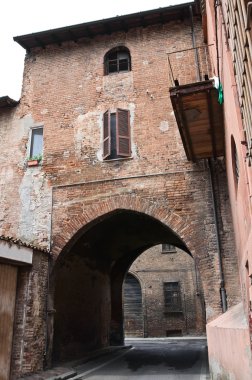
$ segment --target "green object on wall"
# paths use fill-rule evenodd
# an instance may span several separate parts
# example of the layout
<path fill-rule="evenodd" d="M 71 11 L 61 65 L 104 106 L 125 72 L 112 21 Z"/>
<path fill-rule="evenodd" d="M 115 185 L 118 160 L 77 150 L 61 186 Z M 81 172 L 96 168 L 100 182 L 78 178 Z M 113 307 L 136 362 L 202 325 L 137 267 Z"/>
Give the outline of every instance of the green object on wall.
<path fill-rule="evenodd" d="M 219 83 L 218 94 L 218 100 L 219 104 L 223 104 L 224 98 L 223 92 L 223 88 L 221 83 Z"/>

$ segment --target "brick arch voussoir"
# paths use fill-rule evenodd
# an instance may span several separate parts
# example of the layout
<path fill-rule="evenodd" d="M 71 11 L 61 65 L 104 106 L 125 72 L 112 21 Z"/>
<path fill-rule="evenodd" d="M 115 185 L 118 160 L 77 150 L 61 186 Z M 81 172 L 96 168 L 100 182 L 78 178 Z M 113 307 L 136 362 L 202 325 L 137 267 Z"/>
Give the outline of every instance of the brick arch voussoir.
<path fill-rule="evenodd" d="M 53 238 L 53 244 L 52 249 L 54 257 L 57 257 L 69 241 L 73 238 L 76 233 L 86 225 L 98 218 L 120 209 L 130 210 L 146 214 L 158 220 L 174 231 L 184 242 L 192 254 L 193 255 L 200 250 L 199 238 L 195 240 L 195 227 L 190 218 L 183 217 L 169 208 L 168 206 L 160 206 L 156 200 L 151 201 L 136 196 L 128 195 L 124 195 L 116 196 L 112 198 L 103 200 L 87 207 L 78 216 L 73 219 L 66 218 L 60 223 L 60 227 Z M 197 241 L 197 248 L 195 245 L 195 241 Z M 199 231 L 197 231 L 197 236 L 199 235 Z"/>

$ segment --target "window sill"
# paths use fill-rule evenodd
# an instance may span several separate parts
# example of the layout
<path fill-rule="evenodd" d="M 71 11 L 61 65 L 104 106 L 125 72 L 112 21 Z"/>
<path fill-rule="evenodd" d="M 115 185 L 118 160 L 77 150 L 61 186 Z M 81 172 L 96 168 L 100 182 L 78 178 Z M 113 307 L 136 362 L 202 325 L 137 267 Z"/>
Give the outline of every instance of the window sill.
<path fill-rule="evenodd" d="M 40 161 L 38 160 L 30 160 L 28 161 L 27 162 L 27 167 L 33 167 L 40 166 Z"/>
<path fill-rule="evenodd" d="M 181 311 L 171 311 L 173 310 L 166 311 L 165 309 L 164 314 L 167 315 L 178 315 L 183 316 L 183 311 L 179 310 Z"/>
<path fill-rule="evenodd" d="M 165 254 L 173 254 L 178 252 L 175 250 L 171 250 L 169 251 L 163 251 L 160 253 Z"/>
<path fill-rule="evenodd" d="M 128 73 L 132 71 L 133 70 L 123 70 L 119 71 L 107 73 L 104 74 L 105 77 L 113 76 L 115 75 Z"/>
<path fill-rule="evenodd" d="M 109 162 L 120 161 L 124 161 L 131 160 L 134 158 L 131 156 L 129 157 L 122 157 L 110 159 L 103 159 L 103 162 Z"/>

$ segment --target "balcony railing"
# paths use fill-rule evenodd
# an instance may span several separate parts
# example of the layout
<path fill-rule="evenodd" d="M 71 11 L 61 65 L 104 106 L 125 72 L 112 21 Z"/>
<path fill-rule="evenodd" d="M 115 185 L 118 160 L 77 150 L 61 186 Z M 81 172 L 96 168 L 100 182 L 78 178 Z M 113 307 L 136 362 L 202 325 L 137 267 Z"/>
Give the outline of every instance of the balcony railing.
<path fill-rule="evenodd" d="M 210 59 L 208 51 L 209 44 L 197 47 L 185 49 L 168 53 L 168 58 L 169 76 L 170 86 L 186 85 L 187 84 L 199 82 L 207 80 L 212 76 L 212 72 Z"/>
<path fill-rule="evenodd" d="M 218 102 L 218 92 L 212 79 L 212 69 L 207 45 L 201 46 L 168 53 L 168 58 L 170 89 L 170 98 L 186 154 L 188 159 L 195 162 L 200 159 L 223 156 L 224 150 L 223 106 Z"/>

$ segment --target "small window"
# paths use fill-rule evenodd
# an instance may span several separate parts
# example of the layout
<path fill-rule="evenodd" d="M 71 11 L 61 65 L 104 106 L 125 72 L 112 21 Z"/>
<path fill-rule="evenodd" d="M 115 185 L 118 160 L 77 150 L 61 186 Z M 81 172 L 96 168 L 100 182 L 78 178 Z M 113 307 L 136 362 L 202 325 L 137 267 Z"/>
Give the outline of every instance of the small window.
<path fill-rule="evenodd" d="M 165 282 L 164 284 L 163 282 L 164 296 L 164 300 L 165 312 L 182 312 L 182 307 L 181 294 L 180 283 L 178 282 Z"/>
<path fill-rule="evenodd" d="M 35 157 L 37 158 L 41 158 L 43 150 L 43 127 L 38 127 L 40 128 L 33 128 L 31 131 L 31 138 L 30 149 L 30 153 L 29 157 L 31 158 Z"/>
<path fill-rule="evenodd" d="M 175 253 L 176 251 L 176 247 L 170 244 L 162 244 L 162 253 Z"/>
<path fill-rule="evenodd" d="M 107 160 L 126 157 L 130 157 L 131 153 L 130 132 L 130 123 L 129 110 L 117 109 L 116 112 L 105 112 L 103 118 L 103 158 Z"/>
<path fill-rule="evenodd" d="M 231 147 L 232 161 L 233 171 L 236 183 L 238 183 L 240 173 L 239 172 L 239 163 L 237 150 L 234 138 L 233 139 L 233 135 L 231 138 Z"/>
<path fill-rule="evenodd" d="M 131 65 L 130 54 L 128 49 L 124 47 L 117 47 L 117 48 L 110 50 L 105 56 L 104 62 L 105 70 L 105 75 L 122 72 L 130 71 L 131 69 Z"/>

